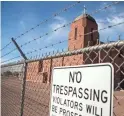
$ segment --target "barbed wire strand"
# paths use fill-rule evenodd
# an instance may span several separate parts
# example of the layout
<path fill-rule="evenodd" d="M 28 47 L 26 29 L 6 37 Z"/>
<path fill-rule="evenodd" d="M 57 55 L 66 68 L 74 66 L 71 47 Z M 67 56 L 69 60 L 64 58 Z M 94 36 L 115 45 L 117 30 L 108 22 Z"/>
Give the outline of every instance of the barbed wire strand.
<path fill-rule="evenodd" d="M 50 17 L 44 20 L 38 24 L 28 30 L 16 37 L 15 38 L 16 41 L 19 37 L 20 38 L 26 34 L 32 31 L 33 30 L 34 30 L 38 27 L 44 23 L 48 22 L 49 20 L 59 15 L 64 12 L 68 11 L 69 9 L 74 7 L 79 3 L 81 2 L 79 1 L 77 1 L 77 2 L 68 6 L 64 8 L 60 11 L 57 13 L 55 13 Z M 7 49 L 7 45 L 8 46 L 13 42 L 10 41 L 9 43 L 4 46 L 1 50 L 1 51 L 5 49 L 6 47 Z"/>
<path fill-rule="evenodd" d="M 76 21 L 72 21 L 59 27 L 55 29 L 50 32 L 48 32 L 42 35 L 37 38 L 31 40 L 21 45 L 20 46 L 21 49 L 23 46 L 27 46 L 26 45 L 31 43 L 32 42 L 44 37 L 45 36 L 49 35 L 49 34 L 57 31 L 61 29 L 62 28 L 64 28 L 70 25 L 70 24 L 75 22 Z M 106 11 L 108 7 L 109 9 L 112 5 L 120 3 L 118 2 L 112 2 L 111 4 L 107 5 L 104 7 L 95 11 L 88 15 L 93 15 L 95 13 L 99 13 L 97 12 L 101 11 L 105 9 Z M 13 52 L 13 51 L 18 50 L 16 48 L 7 53 L 2 56 L 1 57 L 1 58 L 6 56 Z M 87 17 L 88 16 L 84 16 L 83 18 Z M 74 18 L 76 18 L 75 16 Z"/>
<path fill-rule="evenodd" d="M 124 21 L 119 23 L 111 25 L 110 25 L 106 27 L 100 29 L 94 30 L 92 31 L 94 32 L 89 32 L 85 34 L 81 35 L 78 36 L 81 36 L 90 35 L 90 34 L 100 31 L 114 27 L 119 25 L 124 24 Z M 66 40 L 60 41 L 56 43 L 51 44 L 47 46 L 41 47 L 43 48 L 36 49 L 32 51 L 26 53 L 26 55 L 34 52 L 40 51 L 46 48 L 52 47 L 59 44 L 63 43 L 69 40 L 70 40 L 72 39 L 68 39 Z"/>
<path fill-rule="evenodd" d="M 91 35 L 89 34 L 94 33 L 99 31 L 103 31 L 103 30 L 112 28 L 119 25 L 124 24 L 124 20 L 123 22 L 120 22 L 116 24 L 110 25 L 106 27 L 96 30 L 94 30 L 91 32 L 85 33 L 87 34 L 79 35 L 80 36 Z M 30 53 L 38 51 L 43 49 L 46 48 L 59 44 L 63 43 L 64 42 L 69 40 L 65 40 L 63 41 L 59 41 L 58 43 L 52 44 L 48 46 L 46 46 L 37 50 L 37 49 L 34 50 L 26 53 L 25 56 L 26 54 L 30 54 Z M 17 56 L 17 57 L 12 58 L 8 60 L 6 60 L 0 63 L 4 63 L 17 58 L 21 56 Z"/>
<path fill-rule="evenodd" d="M 20 57 L 21 56 L 18 56 L 14 57 L 10 59 L 6 60 L 0 63 L 4 63 L 15 59 L 16 59 Z M 1 64 L 1 65 L 2 65 L 3 64 Z"/>

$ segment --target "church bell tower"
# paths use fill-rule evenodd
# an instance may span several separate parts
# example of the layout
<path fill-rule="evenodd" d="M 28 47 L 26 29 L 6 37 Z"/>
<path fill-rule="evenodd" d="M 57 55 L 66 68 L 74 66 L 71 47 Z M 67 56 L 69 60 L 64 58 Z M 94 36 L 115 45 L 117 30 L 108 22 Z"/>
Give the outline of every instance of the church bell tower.
<path fill-rule="evenodd" d="M 73 50 L 75 50 L 89 46 L 92 46 L 97 44 L 99 37 L 99 33 L 96 31 L 93 30 L 98 30 L 98 26 L 94 18 L 91 16 L 87 14 L 86 13 L 86 9 L 84 9 L 84 14 L 81 15 L 76 18 L 71 25 L 71 29 L 69 34 L 68 47 L 70 51 Z"/>

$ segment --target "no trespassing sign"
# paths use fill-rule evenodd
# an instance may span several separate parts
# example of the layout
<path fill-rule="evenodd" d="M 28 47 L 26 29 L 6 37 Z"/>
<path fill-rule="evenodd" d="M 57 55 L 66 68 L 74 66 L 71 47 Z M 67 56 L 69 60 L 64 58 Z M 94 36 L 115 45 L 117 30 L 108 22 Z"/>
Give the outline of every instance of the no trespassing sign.
<path fill-rule="evenodd" d="M 113 102 L 113 66 L 109 63 L 100 63 L 102 64 L 82 65 L 77 66 L 61 67 L 56 67 L 53 69 L 52 76 L 51 93 L 50 112 L 50 116 L 112 116 Z"/>

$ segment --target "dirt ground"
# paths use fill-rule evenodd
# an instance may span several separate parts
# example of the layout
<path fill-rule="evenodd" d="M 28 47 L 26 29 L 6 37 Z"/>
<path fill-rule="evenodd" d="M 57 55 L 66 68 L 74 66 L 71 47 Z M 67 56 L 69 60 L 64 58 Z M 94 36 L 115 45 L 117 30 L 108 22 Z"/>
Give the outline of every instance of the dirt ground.
<path fill-rule="evenodd" d="M 24 109 L 23 116 L 47 116 L 49 115 L 49 111 L 50 89 L 50 85 L 44 84 L 40 82 L 38 83 L 30 82 L 26 82 L 25 100 L 24 105 Z M 2 116 L 19 116 L 20 112 L 21 98 L 21 87 L 22 81 L 15 77 L 8 77 L 10 78 L 2 79 L 1 86 L 1 99 L 2 105 L 1 109 L 2 113 Z M 124 116 L 124 91 L 115 91 L 114 94 L 114 101 L 113 116 Z"/>

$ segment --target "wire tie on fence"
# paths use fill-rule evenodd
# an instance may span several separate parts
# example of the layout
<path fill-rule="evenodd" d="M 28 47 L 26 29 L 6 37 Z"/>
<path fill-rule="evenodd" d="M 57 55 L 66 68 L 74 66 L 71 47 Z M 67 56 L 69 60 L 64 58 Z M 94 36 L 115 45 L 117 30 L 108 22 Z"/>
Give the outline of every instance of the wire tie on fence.
<path fill-rule="evenodd" d="M 27 43 L 26 43 L 23 45 L 21 46 L 27 45 Z"/>
<path fill-rule="evenodd" d="M 108 26 L 108 28 L 111 28 L 113 26 Z"/>
<path fill-rule="evenodd" d="M 107 9 L 109 7 L 104 7 L 104 9 Z"/>
<path fill-rule="evenodd" d="M 65 25 L 62 26 L 65 27 Z"/>
<path fill-rule="evenodd" d="M 56 16 L 56 14 L 53 15 Z"/>
<path fill-rule="evenodd" d="M 67 11 L 67 8 L 65 8 L 64 11 Z"/>

